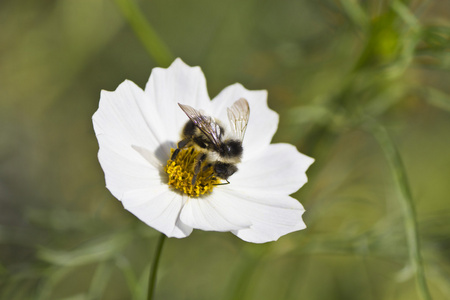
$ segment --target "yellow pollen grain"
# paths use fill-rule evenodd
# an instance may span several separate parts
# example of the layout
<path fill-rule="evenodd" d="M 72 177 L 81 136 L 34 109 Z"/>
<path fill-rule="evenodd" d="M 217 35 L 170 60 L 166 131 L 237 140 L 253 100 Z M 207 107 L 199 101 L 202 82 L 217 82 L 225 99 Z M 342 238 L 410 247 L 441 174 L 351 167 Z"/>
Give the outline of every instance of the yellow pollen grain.
<path fill-rule="evenodd" d="M 197 197 L 211 192 L 216 184 L 220 184 L 220 181 L 214 174 L 213 168 L 211 167 L 203 171 L 203 165 L 201 168 L 194 185 L 192 185 L 192 179 L 194 175 L 194 167 L 197 162 L 196 159 L 199 153 L 192 147 L 181 149 L 174 161 L 169 159 L 164 169 L 168 176 L 168 182 L 169 186 L 192 197 Z M 171 154 L 176 150 L 171 149 Z"/>

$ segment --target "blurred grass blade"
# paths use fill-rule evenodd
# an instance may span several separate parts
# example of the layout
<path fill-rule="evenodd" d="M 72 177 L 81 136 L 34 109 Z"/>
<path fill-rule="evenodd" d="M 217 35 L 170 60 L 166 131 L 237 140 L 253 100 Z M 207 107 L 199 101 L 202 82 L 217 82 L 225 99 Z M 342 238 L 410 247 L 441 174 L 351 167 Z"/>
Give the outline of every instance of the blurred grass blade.
<path fill-rule="evenodd" d="M 106 260 L 112 258 L 118 251 L 120 249 L 129 242 L 130 237 L 124 234 L 116 233 L 114 236 L 103 237 L 93 241 L 84 246 L 75 249 L 71 251 L 57 250 L 41 247 L 38 252 L 37 255 L 40 259 L 54 265 L 69 267 L 74 267 Z"/>
<path fill-rule="evenodd" d="M 396 12 L 399 17 L 413 29 L 420 29 L 420 23 L 415 16 L 414 16 L 406 5 L 400 1 L 396 0 L 398 1 L 393 1 L 391 4 L 392 9 Z"/>
<path fill-rule="evenodd" d="M 425 99 L 432 105 L 436 107 L 447 111 L 450 112 L 450 95 L 441 91 L 440 90 L 429 87 L 428 86 L 425 90 Z"/>
<path fill-rule="evenodd" d="M 254 276 L 258 274 L 257 267 L 262 265 L 262 261 L 264 256 L 267 252 L 267 247 L 258 248 L 244 247 L 241 255 L 242 257 L 235 271 L 231 281 L 222 299 L 227 300 L 241 299 L 252 298 L 248 295 L 254 288 L 253 284 Z"/>
<path fill-rule="evenodd" d="M 125 279 L 130 292 L 130 299 L 135 300 L 139 299 L 143 299 L 144 294 L 140 295 L 139 291 L 139 287 L 142 286 L 138 281 L 138 280 L 134 272 L 134 270 L 126 256 L 120 255 L 119 253 L 119 255 L 115 257 L 115 263 L 116 265 L 120 270 Z"/>
<path fill-rule="evenodd" d="M 418 291 L 422 299 L 427 300 L 431 300 L 432 299 L 428 289 L 421 254 L 417 222 L 412 195 L 404 166 L 400 154 L 385 128 L 375 120 L 368 120 L 368 128 L 378 142 L 384 153 L 389 165 L 397 187 L 401 195 L 399 198 L 403 212 L 405 225 L 405 229 L 408 246 L 410 262 L 416 277 Z"/>
<path fill-rule="evenodd" d="M 352 21 L 358 27 L 363 30 L 367 29 L 369 24 L 369 20 L 368 17 L 364 11 L 356 0 L 342 0 L 340 1 L 347 15 Z"/>
<path fill-rule="evenodd" d="M 48 273 L 46 274 L 45 279 L 39 287 L 36 293 L 34 299 L 41 300 L 51 299 L 52 292 L 59 284 L 62 280 L 70 275 L 74 268 L 60 268 L 56 267 L 48 269 Z"/>
<path fill-rule="evenodd" d="M 160 67 L 168 67 L 174 59 L 170 51 L 145 17 L 137 5 L 133 0 L 116 0 L 115 2 L 133 30 L 135 34 L 140 40 L 150 55 Z"/>
<path fill-rule="evenodd" d="M 315 124 L 325 124 L 330 123 L 334 115 L 332 111 L 329 110 L 326 106 L 322 105 L 303 105 L 294 107 L 287 112 L 288 115 L 292 123 L 297 124 L 306 124 L 310 123 Z"/>
<path fill-rule="evenodd" d="M 89 295 L 89 299 L 106 299 L 105 292 L 110 278 L 112 273 L 112 266 L 111 262 L 103 262 L 98 265 L 91 281 L 90 287 L 88 295 Z"/>

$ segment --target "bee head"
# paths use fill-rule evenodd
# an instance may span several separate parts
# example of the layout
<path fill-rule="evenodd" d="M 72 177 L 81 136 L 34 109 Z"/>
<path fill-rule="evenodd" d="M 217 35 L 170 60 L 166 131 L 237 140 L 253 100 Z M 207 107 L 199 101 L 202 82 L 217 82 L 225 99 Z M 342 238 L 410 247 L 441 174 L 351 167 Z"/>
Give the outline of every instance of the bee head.
<path fill-rule="evenodd" d="M 227 179 L 237 171 L 238 169 L 235 165 L 227 163 L 220 162 L 216 162 L 214 165 L 214 170 L 217 176 L 218 177 L 226 180 Z"/>

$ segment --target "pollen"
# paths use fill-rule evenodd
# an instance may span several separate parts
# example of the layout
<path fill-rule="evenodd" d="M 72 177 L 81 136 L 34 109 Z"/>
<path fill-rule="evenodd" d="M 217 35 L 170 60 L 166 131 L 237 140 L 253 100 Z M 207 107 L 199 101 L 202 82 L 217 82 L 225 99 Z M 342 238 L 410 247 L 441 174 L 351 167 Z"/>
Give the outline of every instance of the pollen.
<path fill-rule="evenodd" d="M 168 182 L 169 186 L 179 191 L 192 197 L 197 197 L 211 192 L 216 185 L 220 184 L 220 180 L 215 176 L 213 168 L 211 167 L 204 169 L 201 165 L 201 170 L 197 176 L 195 183 L 192 185 L 192 180 L 194 176 L 194 168 L 197 162 L 197 157 L 200 152 L 194 149 L 194 147 L 190 147 L 183 149 L 182 148 L 174 160 L 169 159 L 165 168 L 164 169 L 168 176 Z M 171 149 L 171 154 L 176 150 Z"/>

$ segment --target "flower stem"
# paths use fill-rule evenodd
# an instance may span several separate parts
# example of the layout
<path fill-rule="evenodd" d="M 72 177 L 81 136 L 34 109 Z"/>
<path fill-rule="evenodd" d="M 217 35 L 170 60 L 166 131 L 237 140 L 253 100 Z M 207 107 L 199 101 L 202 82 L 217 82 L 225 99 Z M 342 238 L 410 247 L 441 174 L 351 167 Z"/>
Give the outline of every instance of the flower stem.
<path fill-rule="evenodd" d="M 399 198 L 401 206 L 403 210 L 405 231 L 408 245 L 410 262 L 415 273 L 417 288 L 422 299 L 427 300 L 431 300 L 432 298 L 427 285 L 426 278 L 421 255 L 417 220 L 414 207 L 413 199 L 406 173 L 400 154 L 385 128 L 373 119 L 369 121 L 369 129 L 380 145 L 389 164 L 393 177 L 401 195 Z"/>
<path fill-rule="evenodd" d="M 148 292 L 147 298 L 148 300 L 152 300 L 154 295 L 154 290 L 156 281 L 157 273 L 159 262 L 161 256 L 162 250 L 166 236 L 162 233 L 161 232 L 157 245 L 156 250 L 153 261 L 150 271 L 149 277 Z"/>
<path fill-rule="evenodd" d="M 168 48 L 145 17 L 137 5 L 133 0 L 117 0 L 115 1 L 121 12 L 126 19 L 136 35 L 145 47 L 148 53 L 160 67 L 168 67 L 173 60 L 173 56 Z"/>

